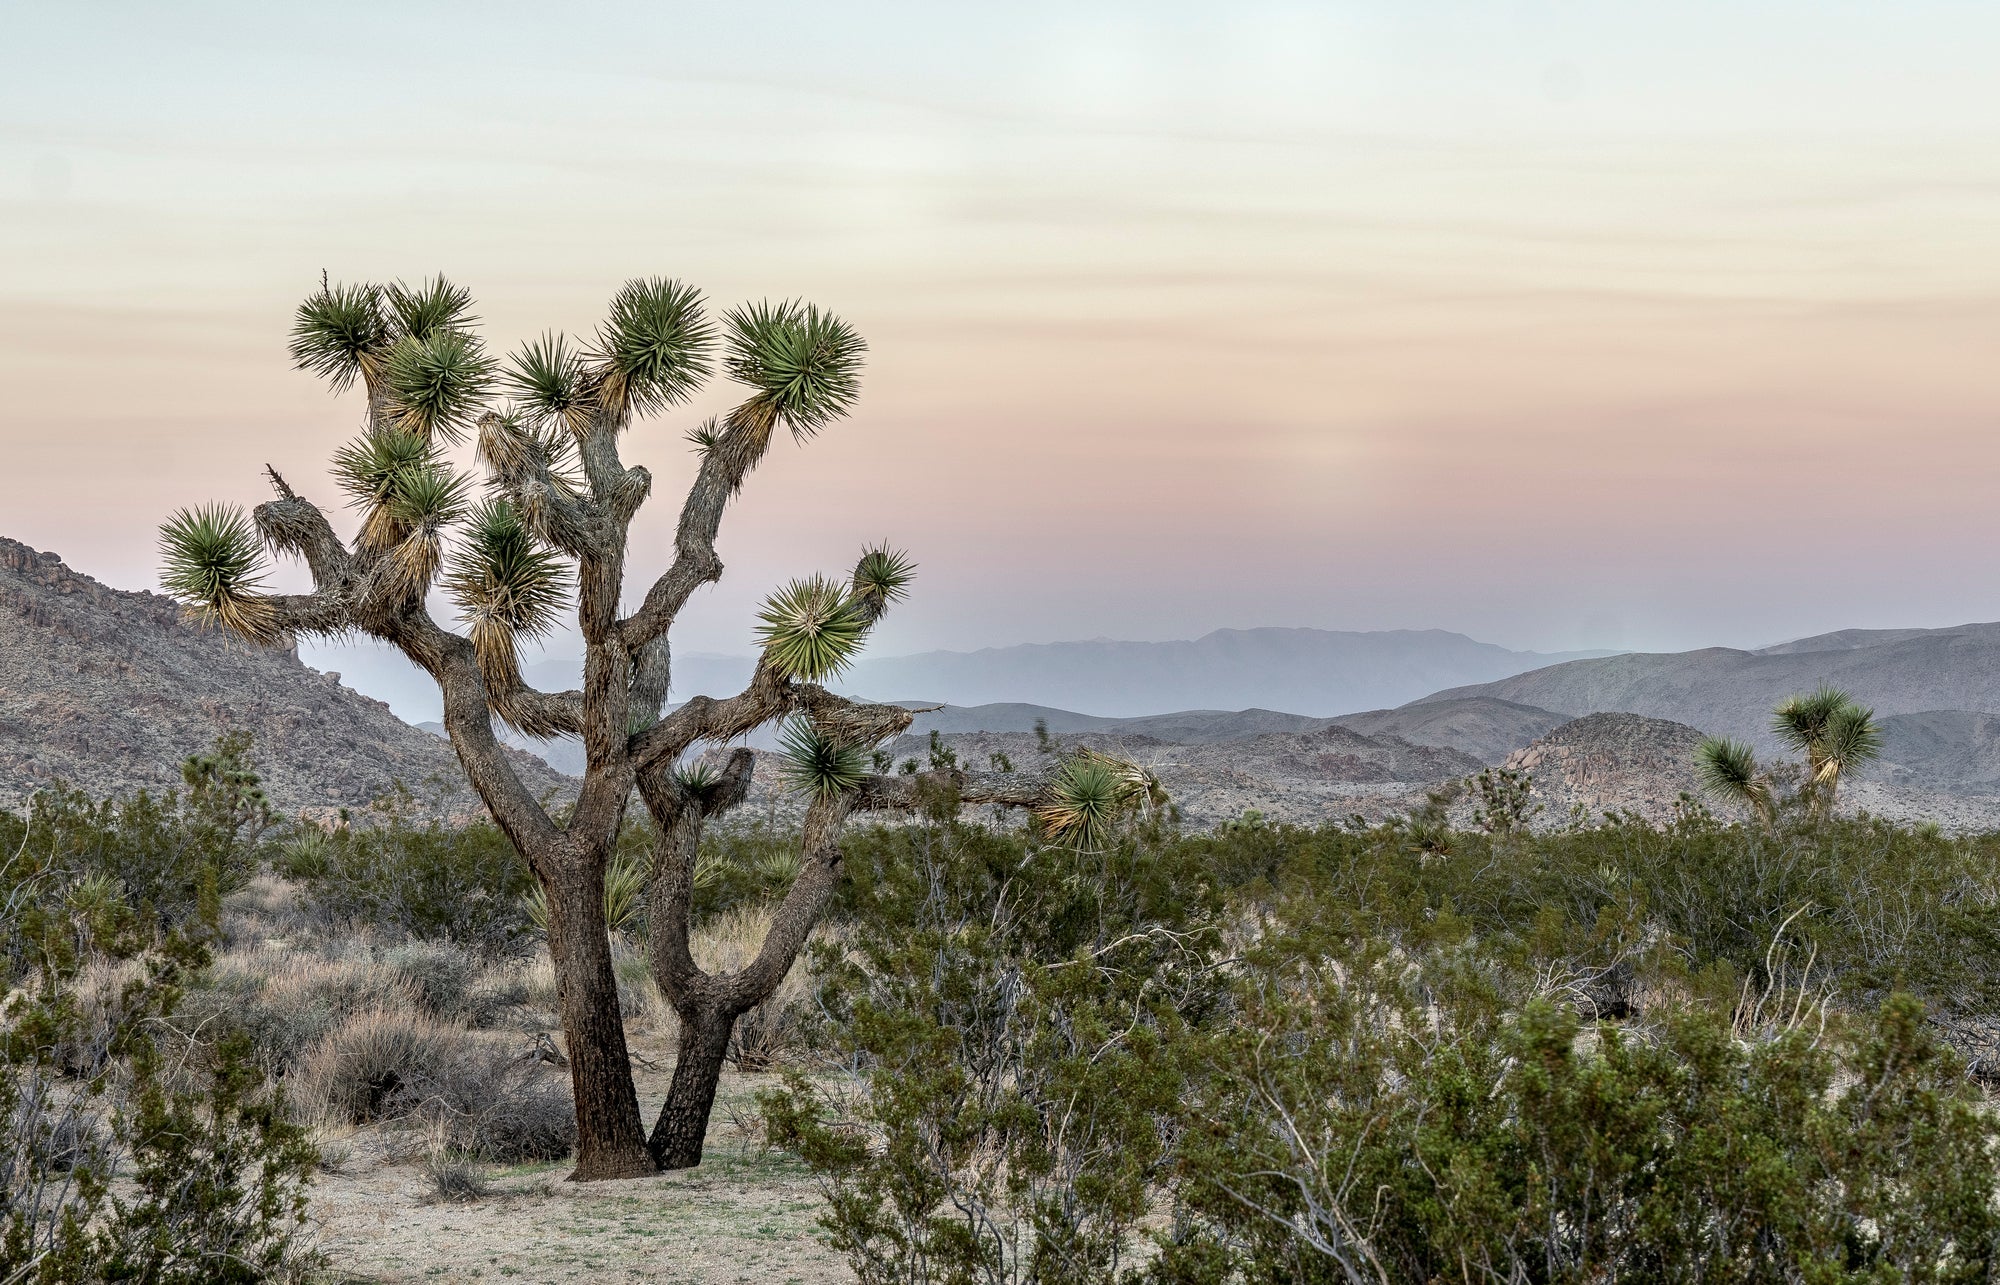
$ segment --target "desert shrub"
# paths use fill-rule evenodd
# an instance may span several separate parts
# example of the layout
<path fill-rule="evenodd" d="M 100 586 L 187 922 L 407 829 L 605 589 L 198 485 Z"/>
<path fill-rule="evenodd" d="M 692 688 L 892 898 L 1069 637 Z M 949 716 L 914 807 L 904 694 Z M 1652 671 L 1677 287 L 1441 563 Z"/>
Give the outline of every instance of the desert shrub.
<path fill-rule="evenodd" d="M 1193 872 L 1167 869 L 1172 855 L 1124 845 L 1086 857 L 1025 838 L 952 823 L 861 832 L 850 849 L 856 869 L 840 940 L 815 952 L 828 1075 L 789 1075 L 784 1089 L 760 1097 L 771 1140 L 797 1153 L 817 1176 L 829 1206 L 824 1221 L 861 1280 L 1082 1281 L 1112 1280 L 1126 1266 L 1166 1165 L 1182 1083 L 1177 1061 L 1165 1055 L 1182 1026 L 1213 1008 L 1219 989 L 1207 967 L 1216 907 Z"/>
<path fill-rule="evenodd" d="M 384 951 L 380 959 L 383 968 L 414 994 L 418 1003 L 429 1013 L 447 1019 L 464 1018 L 475 987 L 485 971 L 485 963 L 467 950 L 444 941 L 413 941 Z"/>
<path fill-rule="evenodd" d="M 1315 966 L 1296 958 L 1256 971 L 1242 988 L 1238 1020 L 1192 1037 L 1194 1094 L 1179 1149 L 1176 1228 L 1154 1268 L 1157 1279 L 1187 1281 L 1537 1280 L 1934 1281 L 1989 1279 L 1995 1252 L 1993 1123 L 1909 997 L 1893 997 L 1874 1013 L 1824 1031 L 1813 1021 L 1743 1035 L 1722 1011 L 1683 1007 L 1639 1028 L 1583 1027 L 1575 1015 L 1540 1001 L 1506 1014 L 1460 1004 L 1407 958 L 1378 953 Z"/>
<path fill-rule="evenodd" d="M 427 1154 L 422 1164 L 423 1173 L 430 1186 L 432 1198 L 445 1203 L 467 1203 L 481 1199 L 488 1193 L 489 1185 L 472 1157 L 441 1147 Z"/>
<path fill-rule="evenodd" d="M 505 1162 L 561 1158 L 575 1146 L 575 1115 L 566 1081 L 493 1040 L 409 1010 L 373 1010 L 358 1015 L 314 1046 L 299 1068 L 296 1084 L 303 1103 L 347 1124 L 397 1121 L 430 1128 L 449 1150 Z"/>
<path fill-rule="evenodd" d="M 137 914 L 149 931 L 162 932 L 203 918 L 213 926 L 222 897 L 244 886 L 259 868 L 272 818 L 250 761 L 248 737 L 236 733 L 222 738 L 208 753 L 191 757 L 181 766 L 185 789 L 158 795 L 143 791 L 124 799 L 97 799 L 62 784 L 36 791 L 24 816 L 0 811 L 0 895 L 29 882 L 59 884 L 67 890 L 72 914 L 90 914 L 90 905 L 117 906 Z M 12 953 L 0 964 L 15 976 L 26 961 Z"/>
<path fill-rule="evenodd" d="M 1667 828 L 1619 817 L 1601 826 L 1545 834 L 1455 832 L 1448 857 L 1421 849 L 1404 826 L 1230 829 L 1178 841 L 1197 860 L 1283 922 L 1318 925 L 1326 935 L 1376 938 L 1414 948 L 1470 940 L 1529 979 L 1538 973 L 1604 979 L 1599 998 L 1615 1009 L 1617 976 L 1628 990 L 1701 991 L 1717 999 L 1768 987 L 1774 962 L 1804 966 L 1847 1003 L 1868 1008 L 1896 990 L 1911 992 L 1947 1028 L 1975 1025 L 2000 1015 L 2000 834 L 1959 837 L 1859 818 L 1781 827 L 1723 826 L 1696 809 Z M 1774 940 L 1792 948 L 1773 956 Z"/>
<path fill-rule="evenodd" d="M 156 917 L 95 899 L 89 916 L 74 919 L 61 865 L 46 867 L 6 888 L 9 914 L 0 924 L 11 958 L 23 963 L 16 985 L 0 1004 L 0 1280 L 63 1285 L 132 1280 L 178 1284 L 283 1280 L 312 1268 L 314 1259 L 297 1245 L 315 1153 L 240 1037 L 164 1057 L 157 1035 L 174 1015 L 182 978 L 207 962 L 203 943 L 177 930 L 159 931 Z"/>
<path fill-rule="evenodd" d="M 249 951 L 224 954 L 210 968 L 195 977 L 172 1026 L 188 1042 L 208 1042 L 231 1030 L 247 1037 L 261 1062 L 272 1074 L 287 1075 L 299 1065 L 309 1050 L 361 1012 L 386 1006 L 418 1007 L 419 995 L 407 980 L 364 958 L 328 959 L 276 951 Z"/>
<path fill-rule="evenodd" d="M 326 828 L 305 824 L 273 856 L 274 869 L 300 886 L 299 908 L 315 921 L 332 928 L 370 927 L 393 938 L 447 941 L 493 959 L 525 950 L 533 932 L 522 900 L 534 881 L 509 840 L 489 819 L 454 825 L 422 810 L 408 794 L 397 794 L 380 801 L 363 823 Z"/>

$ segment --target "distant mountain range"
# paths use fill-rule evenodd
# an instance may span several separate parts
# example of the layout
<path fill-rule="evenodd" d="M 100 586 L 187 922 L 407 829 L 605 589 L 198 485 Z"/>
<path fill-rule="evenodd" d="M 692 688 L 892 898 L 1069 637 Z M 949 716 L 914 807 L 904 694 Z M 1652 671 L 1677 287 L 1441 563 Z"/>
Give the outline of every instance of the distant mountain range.
<path fill-rule="evenodd" d="M 1680 653 L 1632 653 L 1566 662 L 1485 683 L 1441 690 L 1418 703 L 1493 698 L 1573 717 L 1600 711 L 1619 711 L 1675 720 L 1713 733 L 1744 738 L 1768 751 L 1778 748 L 1770 734 L 1770 707 L 1786 696 L 1828 682 L 1843 688 L 1883 718 L 1948 711 L 2000 715 L 2000 624 L 1987 623 L 1936 629 L 1846 630 L 1750 651 L 1716 647 Z"/>
<path fill-rule="evenodd" d="M 843 686 L 918 710 L 899 757 L 937 731 L 972 755 L 1034 753 L 1036 723 L 1062 738 L 1125 748 L 1189 789 L 1191 813 L 1213 820 L 1250 805 L 1302 820 L 1348 807 L 1375 815 L 1438 778 L 1512 761 L 1537 745 L 1537 775 L 1556 772 L 1570 783 L 1549 796 L 1596 806 L 1607 788 L 1664 808 L 1685 784 L 1692 736 L 1723 732 L 1772 750 L 1769 709 L 1784 696 L 1831 681 L 1877 709 L 1885 752 L 1854 784 L 1854 800 L 1886 815 L 1939 817 L 1955 825 L 2000 824 L 2000 623 L 1941 629 L 1844 630 L 1761 648 L 1562 657 L 1507 650 L 1444 631 L 1223 630 L 1186 643 L 1060 643 L 863 661 Z M 257 649 L 185 622 L 169 599 L 111 589 L 71 570 L 55 555 L 0 538 L 0 806 L 17 806 L 33 789 L 62 779 L 99 794 L 176 785 L 178 761 L 231 728 L 251 731 L 270 793 L 283 810 L 363 805 L 396 783 L 442 779 L 455 809 L 477 808 L 447 744 L 286 650 Z M 520 749 L 524 771 L 536 792 L 562 789 L 584 765 L 576 742 L 537 743 L 502 731 Z M 677 657 L 677 693 L 733 691 L 748 678 L 749 659 L 693 653 Z M 560 661 L 541 661 L 532 676 L 550 688 L 575 681 Z M 768 728 L 750 744 L 769 748 Z"/>

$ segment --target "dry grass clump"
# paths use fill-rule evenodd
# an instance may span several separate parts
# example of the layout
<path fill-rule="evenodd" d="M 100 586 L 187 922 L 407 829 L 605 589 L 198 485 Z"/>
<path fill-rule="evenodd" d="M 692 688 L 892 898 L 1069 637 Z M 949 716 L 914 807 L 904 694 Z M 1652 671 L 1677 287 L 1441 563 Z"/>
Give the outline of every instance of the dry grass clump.
<path fill-rule="evenodd" d="M 294 1077 L 299 1102 L 343 1123 L 403 1122 L 432 1129 L 444 1149 L 499 1163 L 555 1159 L 568 1155 L 575 1143 L 575 1116 L 566 1081 L 496 1040 L 413 1011 L 376 1009 L 359 1014 L 312 1048 Z"/>
<path fill-rule="evenodd" d="M 210 968 L 203 986 L 188 992 L 176 1016 L 176 1024 L 190 1040 L 211 1040 L 221 1026 L 248 1034 L 268 1070 L 281 1076 L 292 1072 L 311 1048 L 365 1010 L 418 1006 L 419 992 L 405 980 L 364 958 L 326 959 L 276 950 L 257 949 L 226 953 Z"/>
<path fill-rule="evenodd" d="M 427 1154 L 422 1165 L 423 1173 L 431 1185 L 432 1198 L 443 1203 L 468 1203 L 482 1198 L 488 1193 L 489 1184 L 472 1157 L 440 1147 Z"/>

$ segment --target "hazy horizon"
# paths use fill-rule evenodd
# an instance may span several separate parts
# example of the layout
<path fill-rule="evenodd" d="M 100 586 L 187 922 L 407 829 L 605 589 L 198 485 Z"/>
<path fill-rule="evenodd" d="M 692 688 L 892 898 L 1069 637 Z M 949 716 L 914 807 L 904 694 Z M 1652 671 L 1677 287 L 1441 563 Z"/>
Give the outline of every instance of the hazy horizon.
<path fill-rule="evenodd" d="M 890 538 L 922 564 L 916 591 L 873 645 L 882 656 L 1076 638 L 1189 639 L 1222 627 L 1443 628 L 1519 650 L 1746 648 L 1844 627 L 1943 626 L 2000 616 L 1984 482 L 1999 466 L 2000 95 L 1990 82 L 2000 11 L 1975 5 L 1291 6 L 768 7 L 752 12 L 614 4 L 499 11 L 424 4 L 316 10 L 196 2 L 169 11 L 11 4 L 0 103 L 0 441 L 0 529 L 119 587 L 152 587 L 156 523 L 182 503 L 263 499 L 263 463 L 333 508 L 324 462 L 360 415 L 284 359 L 291 307 L 318 280 L 447 274 L 471 288 L 499 351 L 554 326 L 583 336 L 624 277 L 673 274 L 704 289 L 715 306 L 802 294 L 852 319 L 872 345 L 860 409 L 803 449 L 780 444 L 724 522 L 725 581 L 701 596 L 676 637 L 687 651 L 746 652 L 756 602 L 784 578 L 846 565 L 862 542 Z M 681 431 L 731 395 L 719 381 L 697 405 L 636 427 L 625 453 L 655 470 L 655 497 L 635 532 L 634 572 L 660 568 L 690 466 Z"/>

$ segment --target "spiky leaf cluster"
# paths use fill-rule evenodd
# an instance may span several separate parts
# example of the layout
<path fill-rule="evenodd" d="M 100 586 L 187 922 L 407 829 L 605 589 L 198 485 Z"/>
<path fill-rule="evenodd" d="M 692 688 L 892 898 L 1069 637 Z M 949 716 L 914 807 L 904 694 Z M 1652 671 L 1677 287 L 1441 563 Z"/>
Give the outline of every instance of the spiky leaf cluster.
<path fill-rule="evenodd" d="M 587 383 L 586 373 L 581 356 L 569 348 L 565 336 L 548 332 L 538 340 L 527 343 L 511 357 L 502 379 L 506 390 L 533 426 L 558 425 L 573 433 L 582 431 L 598 403 Z"/>
<path fill-rule="evenodd" d="M 1844 691 L 1824 683 L 1811 693 L 1793 696 L 1776 707 L 1773 714 L 1773 732 L 1783 742 L 1806 756 L 1809 780 L 1816 786 L 1836 786 L 1841 773 L 1880 756 L 1881 742 L 1872 711 L 1860 706 Z"/>
<path fill-rule="evenodd" d="M 1772 728 L 1774 734 L 1789 747 L 1801 753 L 1812 755 L 1815 747 L 1823 740 L 1829 721 L 1838 710 L 1850 703 L 1847 693 L 1824 683 L 1813 692 L 1789 697 L 1774 709 Z"/>
<path fill-rule="evenodd" d="M 399 542 L 410 528 L 400 515 L 418 509 L 402 497 L 406 490 L 428 491 L 429 480 L 442 467 L 432 447 L 421 435 L 393 428 L 376 428 L 343 445 L 334 455 L 332 469 L 338 484 L 348 493 L 350 506 L 364 514 L 359 543 L 364 550 L 383 552 Z"/>
<path fill-rule="evenodd" d="M 828 799 L 857 788 L 864 783 L 868 774 L 867 756 L 861 748 L 833 738 L 806 719 L 794 719 L 780 732 L 781 775 L 790 787 L 815 799 Z"/>
<path fill-rule="evenodd" d="M 770 597 L 759 614 L 758 636 L 772 665 L 785 676 L 809 682 L 818 682 L 845 667 L 860 650 L 869 623 L 857 609 L 846 588 L 820 575 L 794 581 Z"/>
<path fill-rule="evenodd" d="M 674 769 L 672 775 L 681 788 L 696 796 L 703 796 L 720 784 L 722 774 L 709 763 L 698 760 L 679 764 Z"/>
<path fill-rule="evenodd" d="M 161 527 L 162 585 L 170 595 L 199 609 L 201 615 L 250 640 L 268 643 L 276 634 L 275 615 L 268 599 L 261 593 L 264 549 L 248 516 L 240 508 L 216 503 L 177 510 Z"/>
<path fill-rule="evenodd" d="M 413 286 L 397 281 L 381 289 L 381 297 L 394 337 L 427 342 L 444 332 L 466 332 L 476 321 L 468 312 L 472 301 L 470 291 L 449 281 L 441 275 Z"/>
<path fill-rule="evenodd" d="M 296 368 L 309 371 L 329 381 L 335 392 L 344 391 L 389 338 L 388 324 L 382 312 L 380 288 L 370 285 L 331 285 L 323 281 L 321 290 L 301 303 L 296 313 L 288 349 Z"/>
<path fill-rule="evenodd" d="M 466 512 L 468 481 L 440 460 L 396 475 L 384 509 L 403 535 L 390 551 L 401 584 L 406 592 L 419 595 L 426 591 L 442 563 L 445 531 Z"/>
<path fill-rule="evenodd" d="M 446 585 L 471 628 L 472 641 L 488 674 L 513 674 L 516 666 L 515 638 L 519 635 L 538 637 L 553 627 L 568 584 L 566 567 L 557 555 L 540 544 L 510 501 L 488 498 L 473 511 L 446 575 Z"/>
<path fill-rule="evenodd" d="M 856 595 L 873 605 L 878 613 L 889 605 L 902 600 L 914 578 L 916 564 L 905 552 L 891 549 L 885 544 L 866 550 L 856 566 L 853 577 L 853 587 Z"/>
<path fill-rule="evenodd" d="M 1768 816 L 1772 806 L 1771 784 L 1758 765 L 1751 745 L 1730 738 L 1708 737 L 1697 746 L 1695 761 L 1697 778 L 1704 791 L 1718 797 L 1749 805 L 1761 816 Z"/>
<path fill-rule="evenodd" d="M 767 301 L 731 310 L 725 317 L 727 349 L 726 368 L 732 378 L 757 390 L 754 403 L 773 420 L 787 425 L 796 440 L 803 440 L 846 413 L 858 396 L 865 343 L 857 331 L 836 316 L 797 300 L 774 304 Z"/>
<path fill-rule="evenodd" d="M 1819 780 L 1830 781 L 1842 772 L 1879 757 L 1882 746 L 1880 733 L 1871 710 L 1848 701 L 1828 716 L 1822 735 Z"/>
<path fill-rule="evenodd" d="M 1130 803 L 1133 787 L 1112 762 L 1096 756 L 1080 756 L 1066 761 L 1051 779 L 1047 800 L 1035 810 L 1049 838 L 1083 852 L 1099 852 L 1108 845 L 1118 820 Z"/>
<path fill-rule="evenodd" d="M 593 355 L 607 367 L 606 393 L 639 413 L 654 413 L 684 402 L 710 375 L 713 331 L 706 318 L 701 292 L 676 280 L 650 278 L 628 281 L 613 298 Z"/>
<path fill-rule="evenodd" d="M 440 438 L 453 444 L 463 440 L 466 428 L 479 414 L 495 380 L 496 366 L 475 335 L 453 329 L 436 329 L 423 336 L 411 335 L 397 341 L 388 351 L 382 370 L 389 414 L 397 427 L 430 440 Z"/>

